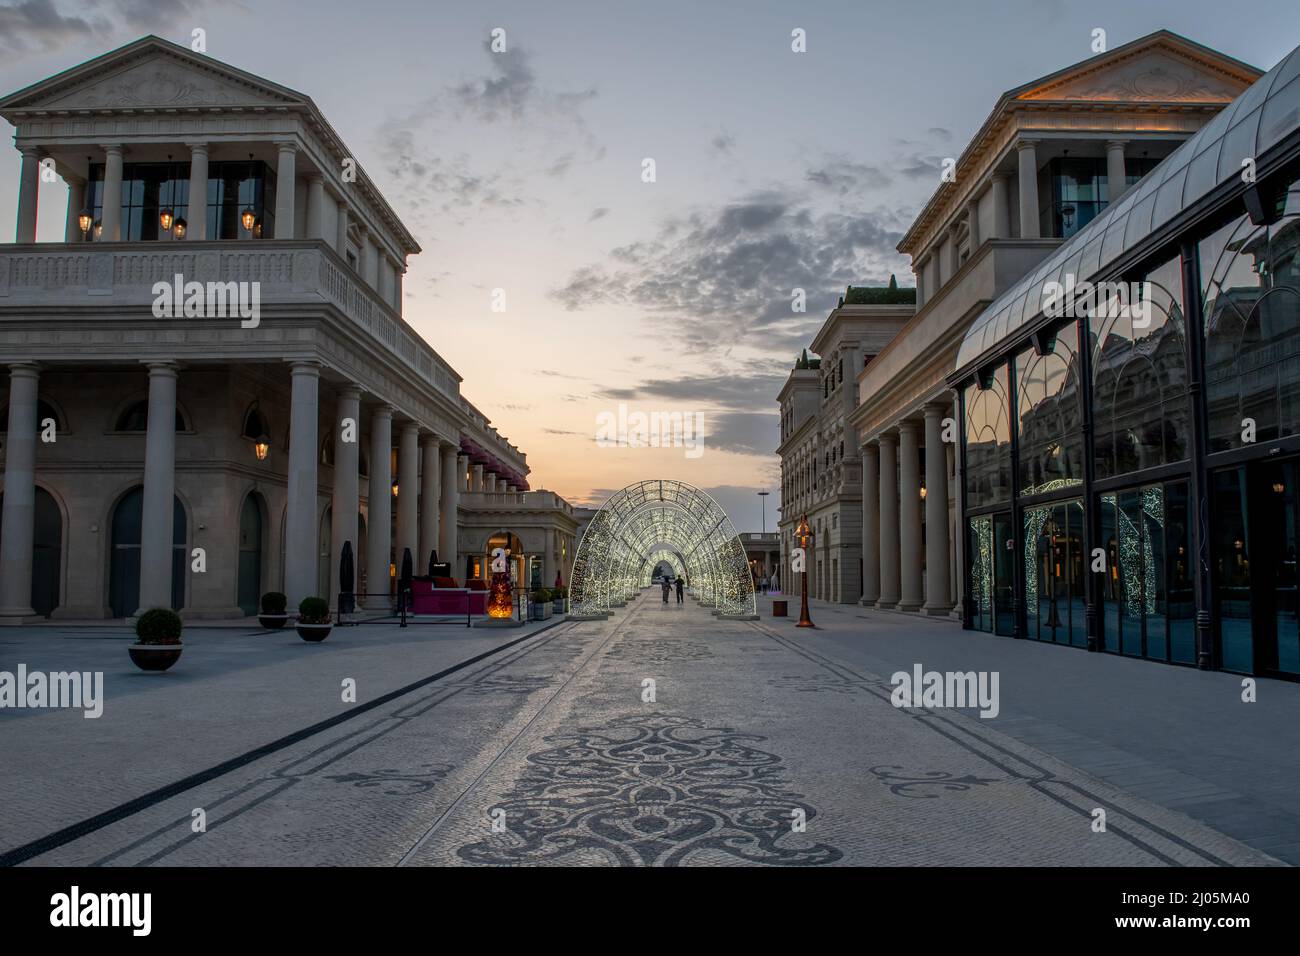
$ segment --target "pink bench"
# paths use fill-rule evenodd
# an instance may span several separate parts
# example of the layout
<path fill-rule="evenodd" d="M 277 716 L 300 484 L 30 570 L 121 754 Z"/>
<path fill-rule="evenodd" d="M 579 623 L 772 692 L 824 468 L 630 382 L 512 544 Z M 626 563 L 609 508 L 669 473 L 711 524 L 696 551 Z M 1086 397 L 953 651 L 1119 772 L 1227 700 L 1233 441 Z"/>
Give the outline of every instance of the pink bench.
<path fill-rule="evenodd" d="M 413 602 L 413 610 L 414 614 L 441 615 L 466 615 L 468 610 L 469 615 L 487 615 L 487 592 L 482 590 L 452 587 L 434 587 L 434 582 L 415 580 L 412 582 Z"/>

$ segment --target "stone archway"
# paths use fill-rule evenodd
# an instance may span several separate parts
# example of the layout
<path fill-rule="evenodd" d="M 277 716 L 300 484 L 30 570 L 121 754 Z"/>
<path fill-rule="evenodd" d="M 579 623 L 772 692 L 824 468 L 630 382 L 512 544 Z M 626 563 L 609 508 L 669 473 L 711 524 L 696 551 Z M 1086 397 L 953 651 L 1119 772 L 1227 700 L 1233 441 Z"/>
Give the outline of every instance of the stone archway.
<path fill-rule="evenodd" d="M 713 608 L 719 617 L 749 619 L 756 615 L 755 593 L 745 551 L 726 513 L 710 495 L 682 481 L 666 480 L 645 480 L 626 487 L 607 500 L 587 526 L 576 553 L 570 577 L 571 617 L 603 616 L 633 597 L 654 569 L 653 557 L 668 552 L 680 557 L 690 589 L 704 606 Z"/>

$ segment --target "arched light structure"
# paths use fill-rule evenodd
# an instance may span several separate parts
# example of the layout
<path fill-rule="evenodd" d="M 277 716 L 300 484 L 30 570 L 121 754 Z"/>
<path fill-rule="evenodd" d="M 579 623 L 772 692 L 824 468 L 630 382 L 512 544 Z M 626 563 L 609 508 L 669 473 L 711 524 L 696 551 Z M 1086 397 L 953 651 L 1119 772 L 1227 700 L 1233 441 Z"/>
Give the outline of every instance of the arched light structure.
<path fill-rule="evenodd" d="M 686 577 L 687 585 L 705 607 L 712 607 L 720 617 L 751 618 L 757 613 L 753 583 L 744 548 L 725 512 L 710 495 L 682 481 L 646 480 L 628 486 L 607 500 L 587 526 L 576 553 L 570 579 L 571 617 L 598 616 L 623 605 L 648 583 L 658 561 L 665 560 Z"/>
<path fill-rule="evenodd" d="M 654 570 L 662 563 L 670 566 L 676 576 L 685 578 L 686 574 L 685 562 L 680 555 L 669 547 L 662 547 L 657 549 L 646 558 L 640 577 L 640 587 L 650 587 L 653 583 Z"/>

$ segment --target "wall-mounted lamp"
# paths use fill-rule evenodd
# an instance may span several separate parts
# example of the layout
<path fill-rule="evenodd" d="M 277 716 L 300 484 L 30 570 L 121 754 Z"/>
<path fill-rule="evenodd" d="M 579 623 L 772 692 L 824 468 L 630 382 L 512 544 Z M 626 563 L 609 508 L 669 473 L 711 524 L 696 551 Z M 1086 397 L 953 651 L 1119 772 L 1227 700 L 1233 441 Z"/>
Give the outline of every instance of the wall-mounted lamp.
<path fill-rule="evenodd" d="M 159 217 L 159 221 L 162 231 L 167 232 L 171 230 L 175 217 L 172 209 L 168 208 L 164 208 L 160 213 Z"/>
<path fill-rule="evenodd" d="M 176 218 L 174 225 L 173 232 L 176 239 L 184 239 L 187 231 L 187 221 L 183 218 Z"/>

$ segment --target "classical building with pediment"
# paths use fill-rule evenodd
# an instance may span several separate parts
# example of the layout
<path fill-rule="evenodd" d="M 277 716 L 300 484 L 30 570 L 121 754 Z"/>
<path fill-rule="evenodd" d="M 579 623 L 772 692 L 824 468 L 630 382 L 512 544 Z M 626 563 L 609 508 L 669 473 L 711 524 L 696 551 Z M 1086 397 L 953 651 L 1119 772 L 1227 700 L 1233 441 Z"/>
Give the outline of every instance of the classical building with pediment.
<path fill-rule="evenodd" d="M 1114 203 L 1261 76 L 1257 69 L 1171 32 L 1159 31 L 1003 93 L 962 153 L 936 173 L 937 188 L 899 242 L 898 251 L 911 257 L 917 292 L 915 310 L 900 332 L 856 376 L 856 407 L 849 417 L 862 454 L 864 553 L 859 599 L 863 605 L 959 618 L 965 587 L 962 561 L 955 396 L 946 379 L 955 368 L 957 352 L 972 323 L 991 302 Z"/>
<path fill-rule="evenodd" d="M 491 539 L 513 534 L 517 580 L 554 577 L 577 529 L 570 506 L 553 493 L 529 493 L 527 458 L 464 398 L 458 373 L 403 318 L 403 275 L 419 245 L 310 97 L 164 40 L 148 36 L 0 99 L 22 157 L 15 243 L 0 248 L 0 360 L 10 372 L 0 411 L 4 487 L 0 521 L 0 620 L 121 618 L 147 607 L 174 607 L 191 617 L 239 617 L 254 613 L 260 593 L 283 589 L 292 604 L 315 594 L 337 600 L 343 546 L 351 543 L 359 592 L 367 609 L 389 610 L 393 574 L 408 549 L 420 574 L 435 551 L 456 578 L 480 576 Z M 37 243 L 37 200 L 41 190 L 67 188 L 63 241 Z"/>

